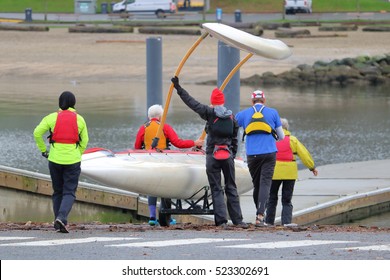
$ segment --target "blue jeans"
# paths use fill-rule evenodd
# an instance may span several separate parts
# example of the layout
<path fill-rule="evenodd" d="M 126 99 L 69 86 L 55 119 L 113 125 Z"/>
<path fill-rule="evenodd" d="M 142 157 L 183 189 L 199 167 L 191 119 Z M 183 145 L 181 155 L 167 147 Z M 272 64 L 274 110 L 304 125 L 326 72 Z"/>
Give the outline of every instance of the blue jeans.
<path fill-rule="evenodd" d="M 76 192 L 81 171 L 81 164 L 80 162 L 73 164 L 67 165 L 63 165 L 52 162 L 49 161 L 49 169 L 52 182 L 53 193 L 52 198 L 54 215 L 55 219 L 60 219 L 65 225 L 67 224 L 68 216 L 71 210 L 75 200 L 76 196 Z"/>
<path fill-rule="evenodd" d="M 157 197 L 152 196 L 148 196 L 148 201 L 149 215 L 150 219 L 156 219 L 156 213 L 157 201 Z M 165 208 L 171 209 L 171 203 L 172 205 L 171 199 L 167 198 L 161 198 L 160 208 L 162 209 Z M 168 217 L 171 221 L 172 220 L 171 215 L 168 215 Z"/>

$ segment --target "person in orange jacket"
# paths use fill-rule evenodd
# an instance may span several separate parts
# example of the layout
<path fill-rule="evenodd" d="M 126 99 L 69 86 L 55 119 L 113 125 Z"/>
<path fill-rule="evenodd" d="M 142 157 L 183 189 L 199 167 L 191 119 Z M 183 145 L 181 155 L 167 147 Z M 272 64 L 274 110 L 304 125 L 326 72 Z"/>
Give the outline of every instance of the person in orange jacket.
<path fill-rule="evenodd" d="M 136 140 L 134 146 L 135 149 L 151 149 L 153 141 L 157 133 L 163 113 L 163 107 L 157 104 L 149 107 L 148 112 L 148 121 L 140 126 L 136 136 Z M 157 144 L 157 149 L 164 150 L 169 149 L 171 144 L 178 148 L 183 148 L 202 147 L 204 140 L 187 140 L 179 138 L 177 134 L 174 130 L 170 125 L 165 123 L 163 129 L 163 134 L 160 138 Z M 157 197 L 152 196 L 148 196 L 148 204 L 150 216 L 149 225 L 153 226 L 158 224 L 156 217 Z M 176 220 L 170 217 L 170 224 L 172 225 L 176 224 Z M 166 198 L 163 198 L 168 206 L 170 206 L 170 199 Z"/>

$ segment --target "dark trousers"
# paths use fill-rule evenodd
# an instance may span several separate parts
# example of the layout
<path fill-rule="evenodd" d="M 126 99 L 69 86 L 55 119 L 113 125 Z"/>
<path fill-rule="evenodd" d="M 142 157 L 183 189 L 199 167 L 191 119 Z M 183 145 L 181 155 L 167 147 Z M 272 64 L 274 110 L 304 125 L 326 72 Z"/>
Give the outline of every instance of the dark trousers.
<path fill-rule="evenodd" d="M 52 198 L 54 215 L 55 219 L 60 219 L 65 225 L 67 224 L 68 216 L 71 210 L 75 200 L 76 194 L 79 178 L 81 171 L 81 163 L 79 162 L 74 164 L 66 165 L 57 164 L 49 161 L 49 169 L 52 182 L 53 192 Z"/>
<path fill-rule="evenodd" d="M 282 185 L 282 208 L 281 221 L 282 225 L 287 224 L 291 224 L 292 220 L 292 214 L 293 210 L 292 199 L 294 188 L 295 180 L 273 180 L 267 205 L 266 216 L 265 223 L 273 225 L 274 223 L 276 213 L 276 209 L 278 201 L 278 194 L 280 186 Z"/>
<path fill-rule="evenodd" d="M 226 208 L 234 225 L 241 223 L 243 219 L 235 179 L 235 170 L 234 159 L 230 158 L 226 160 L 217 160 L 212 157 L 212 155 L 206 155 L 206 171 L 211 190 L 214 214 L 214 219 L 217 226 L 228 222 Z M 221 171 L 224 177 L 225 186 L 223 188 L 222 183 Z M 227 202 L 227 208 L 226 206 L 224 197 L 224 193 L 226 194 Z"/>
<path fill-rule="evenodd" d="M 271 186 L 272 182 L 272 179 L 276 162 L 276 153 L 267 153 L 269 154 L 251 155 L 247 155 L 247 162 L 249 171 L 251 175 L 254 189 L 253 192 L 253 197 L 256 209 L 256 215 L 264 215 L 266 208 L 266 204 L 268 199 Z"/>

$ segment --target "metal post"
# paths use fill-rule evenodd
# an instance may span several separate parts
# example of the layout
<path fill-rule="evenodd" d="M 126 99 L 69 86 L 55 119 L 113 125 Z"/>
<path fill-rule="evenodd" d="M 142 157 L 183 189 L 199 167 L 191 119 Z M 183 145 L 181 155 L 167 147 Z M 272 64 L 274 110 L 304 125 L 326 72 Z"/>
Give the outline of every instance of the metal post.
<path fill-rule="evenodd" d="M 235 10 L 235 14 L 234 12 L 235 18 L 235 22 L 242 22 L 241 11 L 239 10 Z"/>
<path fill-rule="evenodd" d="M 162 37 L 156 37 L 154 38 L 146 38 L 146 62 L 147 70 L 146 68 L 147 90 L 147 106 L 146 111 L 151 106 L 155 104 L 163 105 L 162 102 Z"/>
<path fill-rule="evenodd" d="M 216 21 L 220 23 L 222 20 L 222 13 L 223 13 L 221 8 L 217 8 L 216 11 Z"/>
<path fill-rule="evenodd" d="M 230 46 L 226 44 L 219 40 L 218 45 L 218 87 L 220 87 L 225 79 L 229 74 L 234 67 L 240 62 L 240 53 L 239 49 Z M 223 92 L 224 92 L 225 96 L 225 104 L 226 108 L 230 109 L 234 114 L 239 111 L 240 99 L 240 75 L 238 70 L 233 76 Z"/>
<path fill-rule="evenodd" d="M 28 22 L 32 22 L 32 9 L 30 8 L 26 8 L 25 11 L 25 21 Z"/>

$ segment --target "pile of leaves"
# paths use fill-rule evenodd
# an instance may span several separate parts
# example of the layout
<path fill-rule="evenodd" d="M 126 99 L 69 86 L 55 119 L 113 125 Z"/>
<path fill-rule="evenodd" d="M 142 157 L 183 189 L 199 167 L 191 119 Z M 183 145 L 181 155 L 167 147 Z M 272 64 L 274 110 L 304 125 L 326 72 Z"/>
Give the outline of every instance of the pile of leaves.
<path fill-rule="evenodd" d="M 120 232 L 133 231 L 138 232 L 154 230 L 163 231 L 181 230 L 200 231 L 251 231 L 261 231 L 268 232 L 281 231 L 304 232 L 386 232 L 390 233 L 390 228 L 382 228 L 373 226 L 345 225 L 329 225 L 287 226 L 289 227 L 279 226 L 255 227 L 253 224 L 249 224 L 249 229 L 242 229 L 231 225 L 224 229 L 217 227 L 212 224 L 197 224 L 185 223 L 167 227 L 156 226 L 156 227 L 149 226 L 147 223 L 135 224 L 126 223 L 122 224 L 83 223 L 75 223 L 67 225 L 71 231 L 101 231 Z M 28 231 L 32 230 L 47 231 L 53 231 L 54 229 L 52 223 L 37 223 L 28 221 L 27 223 L 0 223 L 0 231 Z"/>

